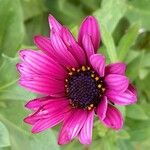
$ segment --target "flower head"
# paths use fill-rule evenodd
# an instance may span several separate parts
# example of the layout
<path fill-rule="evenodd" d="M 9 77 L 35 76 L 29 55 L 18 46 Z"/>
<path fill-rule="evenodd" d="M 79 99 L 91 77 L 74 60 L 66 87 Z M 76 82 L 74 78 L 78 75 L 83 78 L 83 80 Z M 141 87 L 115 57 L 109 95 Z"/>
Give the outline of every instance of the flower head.
<path fill-rule="evenodd" d="M 130 84 L 129 80 L 125 75 L 126 65 L 121 62 L 114 63 L 106 66 L 105 57 L 100 54 L 96 54 L 100 44 L 100 34 L 98 22 L 93 16 L 88 16 L 81 25 L 78 36 L 78 40 L 77 42 L 68 29 L 60 24 L 51 14 L 49 17 L 50 30 L 51 28 L 50 37 L 35 36 L 34 41 L 39 50 L 37 51 L 28 49 L 20 51 L 20 57 L 22 61 L 17 67 L 20 73 L 21 77 L 19 81 L 20 85 L 32 91 L 43 95 L 43 97 L 37 98 L 28 102 L 25 106 L 33 111 L 33 113 L 23 120 L 27 123 L 32 125 L 32 132 L 37 133 L 54 126 L 62 122 L 63 123 L 58 137 L 58 144 L 65 144 L 69 142 L 74 138 L 77 137 L 82 144 L 90 144 L 92 140 L 92 132 L 94 116 L 96 114 L 101 122 L 108 127 L 117 130 L 122 128 L 123 124 L 123 118 L 120 112 L 115 106 L 118 105 L 128 105 L 136 102 L 137 96 L 135 88 Z"/>

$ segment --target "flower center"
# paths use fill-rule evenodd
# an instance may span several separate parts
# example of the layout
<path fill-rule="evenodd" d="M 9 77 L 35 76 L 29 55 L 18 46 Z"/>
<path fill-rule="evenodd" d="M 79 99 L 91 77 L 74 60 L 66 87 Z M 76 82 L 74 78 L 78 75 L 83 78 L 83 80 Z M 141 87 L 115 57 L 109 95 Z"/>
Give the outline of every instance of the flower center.
<path fill-rule="evenodd" d="M 96 72 L 92 71 L 90 67 L 82 66 L 81 68 L 76 70 L 75 68 L 72 68 L 70 72 L 69 71 L 69 76 L 67 80 L 66 78 L 66 83 L 65 88 L 66 86 L 66 92 L 67 96 L 70 100 L 70 104 L 73 106 L 71 107 L 87 109 L 90 110 L 97 106 L 99 103 L 103 94 L 104 94 L 105 90 L 105 86 L 103 79 L 98 76 Z"/>

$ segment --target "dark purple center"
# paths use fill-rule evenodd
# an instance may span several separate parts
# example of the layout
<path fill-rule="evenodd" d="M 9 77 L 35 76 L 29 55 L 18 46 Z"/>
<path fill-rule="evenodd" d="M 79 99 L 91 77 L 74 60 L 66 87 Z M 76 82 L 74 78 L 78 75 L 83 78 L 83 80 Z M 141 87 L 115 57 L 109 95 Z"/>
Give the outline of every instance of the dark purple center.
<path fill-rule="evenodd" d="M 67 81 L 67 95 L 70 100 L 71 103 L 73 107 L 80 108 L 82 108 L 90 110 L 94 107 L 96 107 L 100 101 L 103 94 L 105 90 L 104 85 L 103 78 L 98 77 L 96 74 L 96 73 L 89 69 L 89 70 L 84 68 L 84 72 L 81 68 L 81 70 L 72 72 L 72 73 L 69 77 Z"/>

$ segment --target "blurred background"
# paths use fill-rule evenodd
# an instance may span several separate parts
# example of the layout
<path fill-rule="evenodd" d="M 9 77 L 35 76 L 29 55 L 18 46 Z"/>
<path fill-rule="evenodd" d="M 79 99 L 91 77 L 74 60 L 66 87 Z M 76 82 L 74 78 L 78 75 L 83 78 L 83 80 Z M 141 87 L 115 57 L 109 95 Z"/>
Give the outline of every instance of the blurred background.
<path fill-rule="evenodd" d="M 69 0 L 0 0 L 0 150 L 146 150 L 150 149 L 150 0 Z M 63 24 L 69 27 L 73 34 L 76 36 L 78 28 L 83 18 L 88 15 L 94 15 L 99 21 L 101 28 L 102 42 L 99 51 L 107 56 L 107 62 L 109 63 L 114 59 L 113 56 L 116 52 L 119 61 L 124 61 L 127 65 L 127 75 L 138 89 L 138 102 L 137 104 L 125 107 L 118 107 L 125 117 L 125 122 L 124 127 L 121 131 L 116 132 L 103 126 L 96 118 L 95 120 L 93 134 L 93 143 L 88 147 L 83 146 L 76 140 L 67 145 L 61 147 L 57 145 L 57 135 L 59 126 L 36 135 L 32 135 L 30 132 L 30 127 L 23 122 L 23 118 L 30 112 L 24 108 L 24 104 L 29 100 L 36 97 L 36 95 L 27 91 L 17 85 L 18 75 L 15 66 L 18 61 L 19 61 L 17 51 L 23 48 L 31 48 L 36 49 L 33 43 L 33 37 L 36 35 L 45 35 L 49 36 L 49 29 L 47 20 L 48 14 L 52 14 Z"/>

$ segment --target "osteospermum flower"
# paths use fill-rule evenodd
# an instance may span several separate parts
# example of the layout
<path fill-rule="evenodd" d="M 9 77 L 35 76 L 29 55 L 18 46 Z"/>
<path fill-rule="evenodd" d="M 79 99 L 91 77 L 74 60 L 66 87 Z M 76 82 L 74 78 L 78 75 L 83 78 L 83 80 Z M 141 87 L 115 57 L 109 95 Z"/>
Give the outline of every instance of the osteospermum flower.
<path fill-rule="evenodd" d="M 88 16 L 81 25 L 78 36 L 77 42 L 68 29 L 60 24 L 51 14 L 49 17 L 50 30 L 51 28 L 50 37 L 35 36 L 34 41 L 39 50 L 37 51 L 28 49 L 20 51 L 20 57 L 22 61 L 17 67 L 21 75 L 19 83 L 24 87 L 43 96 L 30 101 L 26 105 L 26 107 L 32 110 L 33 114 L 29 115 L 24 121 L 32 126 L 32 132 L 37 133 L 54 126 L 62 122 L 62 126 L 58 138 L 58 144 L 65 144 L 69 142 L 74 138 L 77 137 L 82 144 L 90 144 L 92 139 L 92 132 L 94 116 L 97 115 L 102 123 L 108 127 L 116 130 L 121 129 L 123 125 L 123 118 L 120 112 L 115 106 L 118 105 L 128 105 L 136 102 L 137 96 L 135 88 L 130 84 L 129 80 L 125 75 L 126 64 L 119 62 L 108 65 L 106 65 L 104 56 L 100 54 L 96 54 L 100 44 L 100 34 L 98 22 L 93 16 Z"/>

